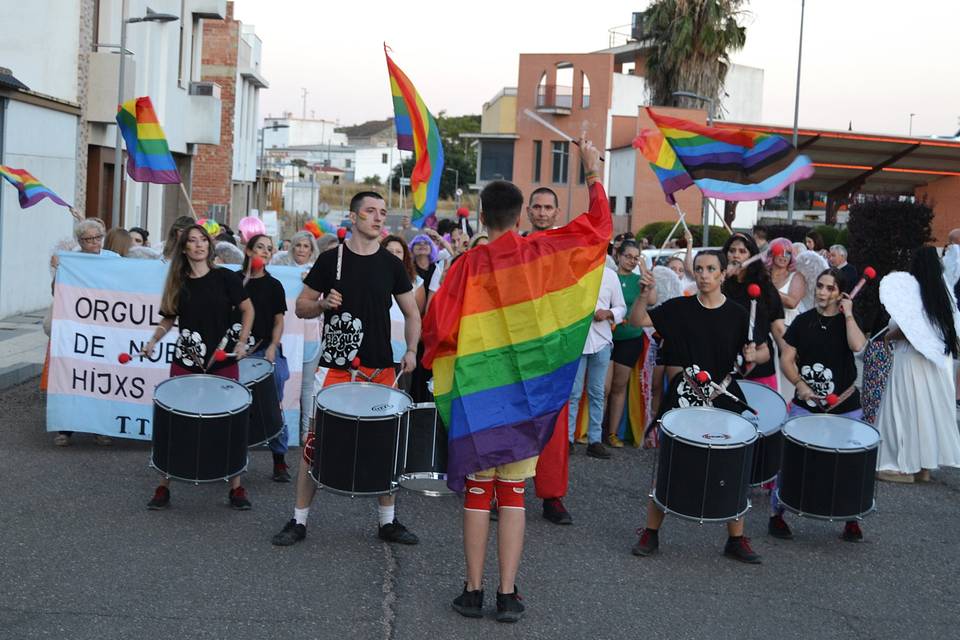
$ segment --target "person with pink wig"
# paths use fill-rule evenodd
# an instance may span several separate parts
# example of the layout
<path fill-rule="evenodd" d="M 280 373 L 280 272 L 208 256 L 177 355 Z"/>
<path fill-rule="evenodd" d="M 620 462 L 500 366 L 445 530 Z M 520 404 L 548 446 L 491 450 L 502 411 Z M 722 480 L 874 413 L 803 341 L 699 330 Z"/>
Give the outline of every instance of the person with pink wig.
<path fill-rule="evenodd" d="M 266 229 L 262 220 L 254 216 L 248 216 L 241 219 L 238 224 L 238 230 L 241 237 L 241 244 L 245 244 L 256 235 L 267 235 Z"/>
<path fill-rule="evenodd" d="M 807 285 L 806 280 L 802 273 L 796 271 L 795 249 L 792 242 L 786 238 L 781 237 L 769 242 L 770 248 L 764 260 L 774 285 L 778 291 L 784 308 L 784 323 L 787 327 L 803 310 L 802 303 L 807 291 Z"/>

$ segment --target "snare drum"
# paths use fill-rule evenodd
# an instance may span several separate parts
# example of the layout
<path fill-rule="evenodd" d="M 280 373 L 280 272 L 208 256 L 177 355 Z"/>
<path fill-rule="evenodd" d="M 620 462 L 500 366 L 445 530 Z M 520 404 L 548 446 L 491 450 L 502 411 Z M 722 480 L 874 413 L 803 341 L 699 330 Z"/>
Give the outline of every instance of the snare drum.
<path fill-rule="evenodd" d="M 151 465 L 169 478 L 196 483 L 228 480 L 246 469 L 249 410 L 252 400 L 251 392 L 238 382 L 221 376 L 201 374 L 173 377 L 157 385 L 154 392 Z"/>
<path fill-rule="evenodd" d="M 240 383 L 249 389 L 252 395 L 252 404 L 250 408 L 250 424 L 248 442 L 250 447 L 262 444 L 277 436 L 283 429 L 283 418 L 274 378 L 274 364 L 264 358 L 256 357 L 247 357 L 238 362 Z"/>
<path fill-rule="evenodd" d="M 780 468 L 782 445 L 782 425 L 786 422 L 788 415 L 787 404 L 779 393 L 764 385 L 758 383 L 741 380 L 737 382 L 745 397 L 746 403 L 757 411 L 757 416 L 746 410 L 742 415 L 753 423 L 760 436 L 755 446 L 754 459 L 750 482 L 751 486 L 757 486 L 774 479 Z"/>
<path fill-rule="evenodd" d="M 661 420 L 660 446 L 656 485 L 651 499 L 665 512 L 700 522 L 721 522 L 739 519 L 751 506 L 748 497 L 748 487 L 753 459 L 754 445 L 758 438 L 757 431 L 749 421 L 733 412 L 709 407 L 688 407 L 669 410 Z"/>
<path fill-rule="evenodd" d="M 815 414 L 791 419 L 783 427 L 784 440 L 782 465 L 779 481 L 778 497 L 784 507 L 798 515 L 827 520 L 851 520 L 861 518 L 874 510 L 875 476 L 880 440 L 878 431 L 864 422 L 840 416 Z"/>
<path fill-rule="evenodd" d="M 447 449 L 448 433 L 438 414 L 434 403 L 415 403 L 410 411 L 405 440 L 403 461 L 399 483 L 402 488 L 433 497 L 455 494 L 447 486 Z"/>
<path fill-rule="evenodd" d="M 314 429 L 314 454 L 310 474 L 319 487 L 335 493 L 353 496 L 367 496 L 391 494 L 396 490 L 402 457 L 401 450 L 408 411 L 413 403 L 409 395 L 392 387 L 368 382 L 350 382 L 331 385 L 323 389 L 316 395 L 316 415 Z"/>

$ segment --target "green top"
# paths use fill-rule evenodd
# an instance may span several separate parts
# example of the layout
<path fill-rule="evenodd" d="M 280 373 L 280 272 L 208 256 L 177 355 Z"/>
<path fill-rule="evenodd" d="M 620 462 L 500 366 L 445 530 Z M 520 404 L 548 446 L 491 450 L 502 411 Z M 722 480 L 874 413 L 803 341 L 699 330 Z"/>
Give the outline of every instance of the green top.
<path fill-rule="evenodd" d="M 630 273 L 625 275 L 618 272 L 616 276 L 620 279 L 621 286 L 627 309 L 627 315 L 628 319 L 634 302 L 641 292 L 640 276 L 636 274 Z M 644 328 L 630 326 L 625 319 L 624 323 L 617 325 L 614 331 L 613 336 L 614 341 L 628 340 L 638 338 L 644 334 Z"/>

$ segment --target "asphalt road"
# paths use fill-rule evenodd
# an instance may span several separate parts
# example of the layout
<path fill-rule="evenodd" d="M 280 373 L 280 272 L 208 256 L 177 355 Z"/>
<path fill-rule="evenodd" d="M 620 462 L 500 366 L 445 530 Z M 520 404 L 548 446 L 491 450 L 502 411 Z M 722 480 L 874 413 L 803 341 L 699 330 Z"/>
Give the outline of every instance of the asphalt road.
<path fill-rule="evenodd" d="M 238 513 L 227 508 L 227 486 L 173 485 L 173 508 L 161 513 L 144 509 L 158 476 L 147 468 L 147 444 L 120 440 L 111 448 L 96 447 L 91 437 L 75 436 L 73 446 L 59 450 L 44 429 L 44 400 L 33 380 L 0 395 L 0 639 L 215 638 L 219 639 L 382 638 L 421 640 L 428 638 L 955 638 L 960 636 L 960 548 L 958 544 L 960 471 L 939 471 L 931 485 L 879 485 L 879 511 L 864 522 L 866 542 L 854 545 L 837 539 L 842 525 L 790 518 L 797 539 L 779 542 L 766 537 L 766 497 L 757 494 L 746 527 L 764 561 L 763 566 L 744 566 L 721 557 L 724 529 L 668 519 L 661 533 L 661 554 L 644 560 L 630 555 L 651 471 L 651 453 L 620 449 L 611 461 L 590 460 L 579 446 L 572 462 L 569 506 L 576 524 L 560 528 L 542 520 L 537 502 L 529 500 L 526 552 L 518 581 L 528 614 L 518 625 L 501 625 L 492 620 L 496 579 L 494 541 L 489 548 L 486 619 L 468 621 L 450 610 L 450 602 L 463 586 L 459 501 L 400 494 L 398 516 L 422 538 L 417 547 L 394 547 L 376 540 L 375 502 L 320 493 L 311 513 L 307 540 L 293 548 L 273 548 L 269 539 L 292 515 L 293 487 L 269 481 L 269 453 L 255 452 L 246 481 L 255 509 Z"/>

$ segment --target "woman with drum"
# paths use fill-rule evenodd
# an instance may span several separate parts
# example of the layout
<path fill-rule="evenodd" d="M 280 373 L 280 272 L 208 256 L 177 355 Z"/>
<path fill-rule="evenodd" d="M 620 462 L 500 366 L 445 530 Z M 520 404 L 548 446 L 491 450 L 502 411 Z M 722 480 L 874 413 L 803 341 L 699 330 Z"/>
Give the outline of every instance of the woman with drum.
<path fill-rule="evenodd" d="M 880 300 L 892 318 L 883 340 L 893 354 L 893 362 L 875 425 L 882 437 L 877 479 L 896 482 L 930 482 L 930 471 L 943 466 L 960 467 L 960 434 L 957 429 L 952 359 L 960 357 L 957 304 L 943 277 L 943 268 L 935 247 L 919 248 L 914 255 L 909 273 L 895 272 L 884 277 L 880 284 Z"/>
<path fill-rule="evenodd" d="M 752 298 L 749 294 L 753 284 L 759 287 L 760 294 L 756 301 L 756 322 L 751 331 L 758 344 L 765 342 L 769 353 L 774 353 L 770 332 L 779 340 L 784 331 L 784 310 L 779 293 L 773 284 L 761 260 L 756 260 L 743 269 L 740 265 L 750 258 L 759 254 L 759 249 L 753 239 L 743 233 L 735 233 L 724 244 L 722 250 L 727 259 L 726 277 L 723 283 L 722 292 L 734 302 L 746 309 L 751 309 Z M 778 383 L 773 360 L 769 359 L 752 367 L 746 366 L 741 368 L 742 378 L 768 386 L 777 392 Z"/>
<path fill-rule="evenodd" d="M 713 250 L 699 252 L 694 261 L 694 272 L 698 289 L 696 296 L 674 298 L 653 309 L 647 309 L 653 278 L 648 273 L 643 276 L 644 289 L 633 308 L 629 320 L 633 326 L 654 327 L 664 338 L 662 357 L 671 384 L 656 419 L 660 420 L 668 410 L 679 407 L 712 406 L 741 413 L 744 395 L 730 374 L 741 356 L 746 363 L 765 363 L 769 358 L 768 346 L 763 343 L 757 346 L 747 341 L 748 315 L 744 308 L 730 300 L 721 290 L 726 264 L 726 254 Z M 752 550 L 748 539 L 744 535 L 743 516 L 727 522 L 728 538 L 724 550 L 725 556 L 747 563 L 760 563 L 760 556 Z M 658 532 L 665 514 L 652 500 L 648 503 L 646 524 L 632 550 L 635 556 L 650 556 L 659 548 Z"/>
<path fill-rule="evenodd" d="M 143 347 L 141 355 L 148 358 L 157 344 L 176 323 L 180 329 L 170 370 L 171 377 L 199 373 L 209 373 L 237 380 L 239 372 L 237 360 L 246 355 L 247 344 L 254 318 L 254 310 L 239 276 L 231 270 L 216 267 L 213 263 L 212 240 L 204 227 L 194 224 L 183 230 L 175 241 L 175 249 L 169 254 L 171 261 L 163 291 L 160 313 L 163 318 L 151 339 Z M 241 328 L 232 356 L 218 360 L 216 353 L 231 327 L 234 309 L 239 309 L 242 315 Z M 251 509 L 251 504 L 237 474 L 230 481 L 229 499 L 231 507 L 241 510 Z M 169 479 L 163 477 L 147 507 L 152 510 L 165 509 L 170 503 Z"/>
<path fill-rule="evenodd" d="M 826 413 L 858 420 L 862 418 L 859 392 L 856 386 L 857 372 L 854 354 L 864 349 L 867 340 L 852 314 L 852 300 L 840 290 L 842 276 L 838 270 L 831 268 L 820 274 L 815 283 L 815 308 L 799 315 L 786 331 L 780 362 L 785 378 L 797 388 L 790 409 L 790 417 Z M 784 509 L 773 490 L 771 494 L 771 516 L 768 526 L 769 535 L 782 539 L 792 539 L 792 532 L 783 518 Z M 853 520 L 846 523 L 842 536 L 843 540 L 853 542 L 862 540 L 862 532 L 857 521 Z"/>
<path fill-rule="evenodd" d="M 246 245 L 242 271 L 245 275 L 244 288 L 254 308 L 254 319 L 249 340 L 254 351 L 250 355 L 266 359 L 274 365 L 274 380 L 278 399 L 282 404 L 284 386 L 289 377 L 289 369 L 281 344 L 284 326 L 284 315 L 287 310 L 286 295 L 281 282 L 267 272 L 263 265 L 270 261 L 273 250 L 273 241 L 268 235 L 253 235 Z M 269 440 L 268 445 L 273 455 L 273 482 L 290 482 L 290 476 L 285 458 L 288 447 L 288 430 L 285 420 L 279 435 Z"/>

